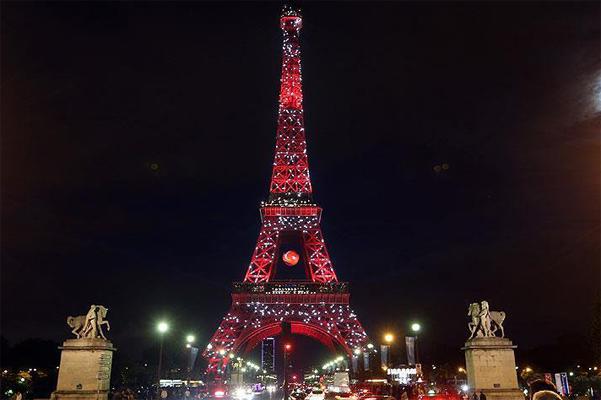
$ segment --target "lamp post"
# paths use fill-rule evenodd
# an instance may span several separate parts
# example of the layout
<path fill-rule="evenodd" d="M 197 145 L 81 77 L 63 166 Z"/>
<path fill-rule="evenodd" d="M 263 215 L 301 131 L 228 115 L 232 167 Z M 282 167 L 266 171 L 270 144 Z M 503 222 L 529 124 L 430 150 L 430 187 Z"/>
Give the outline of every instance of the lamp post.
<path fill-rule="evenodd" d="M 418 335 L 421 329 L 421 325 L 419 323 L 415 322 L 411 324 L 411 329 L 415 335 L 415 347 L 416 367 L 418 363 L 419 365 L 420 363 L 419 356 L 419 352 Z"/>
<path fill-rule="evenodd" d="M 193 357 L 194 351 L 193 344 L 195 341 L 195 336 L 190 334 L 186 336 L 186 346 L 189 350 L 189 358 L 190 356 L 188 367 L 188 387 L 190 387 L 190 384 L 192 375 L 192 371 L 194 364 L 194 355 Z"/>
<path fill-rule="evenodd" d="M 284 346 L 284 351 L 283 355 L 284 361 L 284 396 L 283 400 L 287 400 L 289 399 L 288 386 L 288 355 L 292 347 L 291 344 L 287 343 Z"/>
<path fill-rule="evenodd" d="M 157 373 L 157 399 L 161 398 L 160 397 L 160 386 L 161 374 L 163 354 L 163 344 L 164 334 L 169 330 L 169 326 L 167 322 L 162 321 L 157 324 L 157 331 L 159 332 L 160 340 L 159 358 L 158 362 Z"/>
<path fill-rule="evenodd" d="M 388 369 L 391 359 L 391 346 L 395 339 L 394 333 L 386 332 L 383 337 L 385 345 L 381 345 L 381 367 Z"/>

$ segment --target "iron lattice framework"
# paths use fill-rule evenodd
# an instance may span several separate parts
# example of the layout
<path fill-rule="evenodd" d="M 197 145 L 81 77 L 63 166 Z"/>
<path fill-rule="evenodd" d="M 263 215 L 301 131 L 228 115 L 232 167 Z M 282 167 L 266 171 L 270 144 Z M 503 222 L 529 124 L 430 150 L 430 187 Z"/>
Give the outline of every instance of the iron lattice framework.
<path fill-rule="evenodd" d="M 283 54 L 276 143 L 269 199 L 260 206 L 262 225 L 258 240 L 243 282 L 234 284 L 233 301 L 232 307 L 211 339 L 204 353 L 209 360 L 209 373 L 222 372 L 231 355 L 250 350 L 264 338 L 282 333 L 282 323 L 288 323 L 292 334 L 301 334 L 315 338 L 330 348 L 340 347 L 350 355 L 358 348 L 363 348 L 367 343 L 367 335 L 349 305 L 349 294 L 347 284 L 339 282 L 330 259 L 320 226 L 322 209 L 313 202 L 304 125 L 299 33 L 302 25 L 302 19 L 298 10 L 285 6 L 279 22 L 283 32 Z M 307 281 L 273 281 L 283 235 L 295 234 L 302 244 Z"/>

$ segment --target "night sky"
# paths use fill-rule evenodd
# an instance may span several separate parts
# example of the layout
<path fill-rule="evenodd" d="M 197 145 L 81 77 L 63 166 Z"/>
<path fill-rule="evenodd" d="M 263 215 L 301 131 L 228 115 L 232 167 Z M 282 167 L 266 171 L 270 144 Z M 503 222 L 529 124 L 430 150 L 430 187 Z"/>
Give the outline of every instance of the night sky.
<path fill-rule="evenodd" d="M 302 45 L 305 118 L 314 198 L 324 209 L 322 227 L 339 279 L 351 282 L 351 305 L 375 342 L 387 328 L 401 336 L 413 320 L 421 321 L 424 362 L 461 359 L 469 302 L 485 299 L 508 314 L 505 333 L 518 345 L 518 362 L 536 348 L 559 349 L 556 359 L 565 365 L 593 353 L 577 350 L 590 343 L 600 292 L 600 164 L 601 83 L 599 3 L 303 3 Z M 139 360 L 144 349 L 157 343 L 153 328 L 158 318 L 167 318 L 173 326 L 169 338 L 175 344 L 191 331 L 205 344 L 230 306 L 230 282 L 243 279 L 260 228 L 258 204 L 267 197 L 275 137 L 281 50 L 280 3 L 2 3 L 2 20 L 2 333 L 12 344 L 32 336 L 60 341 L 70 336 L 65 317 L 85 313 L 91 303 L 109 306 L 110 334 L 124 360 Z"/>

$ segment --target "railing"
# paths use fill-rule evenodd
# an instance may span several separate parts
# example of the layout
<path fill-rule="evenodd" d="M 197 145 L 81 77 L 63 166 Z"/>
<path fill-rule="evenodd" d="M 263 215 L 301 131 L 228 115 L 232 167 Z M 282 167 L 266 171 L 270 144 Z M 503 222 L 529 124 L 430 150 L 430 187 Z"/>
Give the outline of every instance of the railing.
<path fill-rule="evenodd" d="M 239 282 L 233 282 L 233 293 L 268 294 L 343 294 L 348 293 L 349 286 L 348 282 L 342 282 L 322 283 L 306 281 L 271 281 L 273 282 L 261 283 Z"/>
<path fill-rule="evenodd" d="M 262 206 L 261 211 L 262 215 L 266 217 L 289 216 L 320 216 L 321 212 L 321 208 L 316 206 L 304 206 L 292 207 L 270 206 Z"/>
<path fill-rule="evenodd" d="M 233 287 L 232 299 L 236 303 L 295 304 L 348 304 L 350 295 L 348 288 L 348 283 L 344 282 L 330 283 L 320 283 L 301 281 L 297 282 L 291 281 L 281 282 L 257 283 L 234 282 Z"/>

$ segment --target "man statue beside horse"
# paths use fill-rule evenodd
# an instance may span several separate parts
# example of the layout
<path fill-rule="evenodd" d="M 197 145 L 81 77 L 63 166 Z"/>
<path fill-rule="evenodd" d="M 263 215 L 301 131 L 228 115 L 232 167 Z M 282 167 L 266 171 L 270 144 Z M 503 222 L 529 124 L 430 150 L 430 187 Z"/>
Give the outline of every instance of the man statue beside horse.
<path fill-rule="evenodd" d="M 470 332 L 469 340 L 475 337 L 496 337 L 496 332 L 500 330 L 501 334 L 501 337 L 505 337 L 503 326 L 503 322 L 506 316 L 506 313 L 502 311 L 490 311 L 488 301 L 482 301 L 479 303 L 471 303 L 468 309 L 468 316 L 472 318 L 468 325 L 468 329 Z"/>

